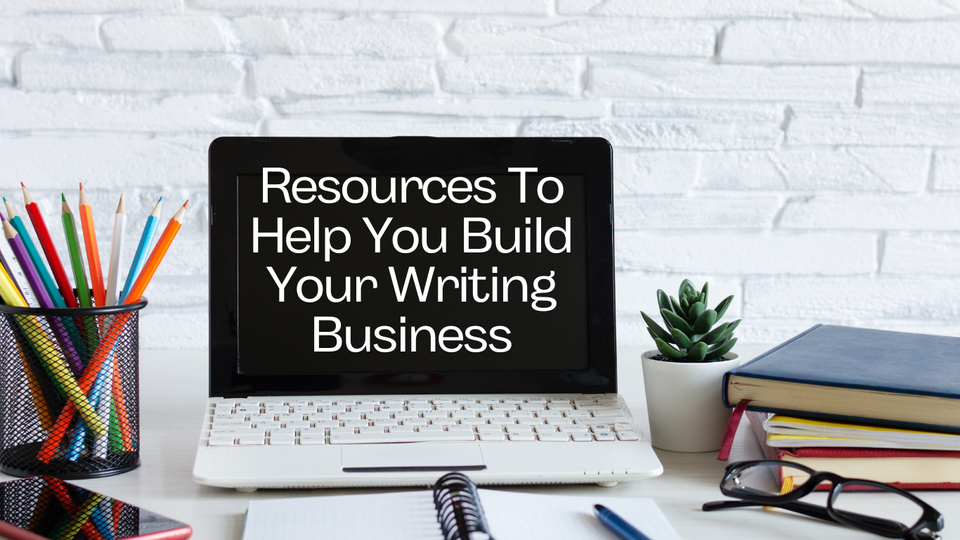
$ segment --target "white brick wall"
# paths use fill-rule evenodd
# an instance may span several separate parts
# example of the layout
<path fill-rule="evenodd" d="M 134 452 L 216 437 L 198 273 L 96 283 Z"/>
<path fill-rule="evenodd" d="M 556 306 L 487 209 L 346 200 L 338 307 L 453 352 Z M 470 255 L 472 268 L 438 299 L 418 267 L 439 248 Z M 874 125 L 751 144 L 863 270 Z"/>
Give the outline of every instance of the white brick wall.
<path fill-rule="evenodd" d="M 218 135 L 604 136 L 614 145 L 619 338 L 623 345 L 651 345 L 638 312 L 654 310 L 657 287 L 674 294 L 682 278 L 711 282 L 714 301 L 735 294 L 729 317 L 745 318 L 737 333 L 747 341 L 777 342 L 819 321 L 957 335 L 960 327 L 960 0 L 782 0 L 678 0 L 667 2 L 620 0 L 8 0 L 0 2 L 0 194 L 22 205 L 18 183 L 24 181 L 51 219 L 59 209 L 59 193 L 83 181 L 98 215 L 98 236 L 106 251 L 116 199 L 123 191 L 134 231 L 163 194 L 165 220 L 186 197 L 191 200 L 186 224 L 147 294 L 151 301 L 142 323 L 144 347 L 205 347 L 207 340 L 206 146 Z"/>

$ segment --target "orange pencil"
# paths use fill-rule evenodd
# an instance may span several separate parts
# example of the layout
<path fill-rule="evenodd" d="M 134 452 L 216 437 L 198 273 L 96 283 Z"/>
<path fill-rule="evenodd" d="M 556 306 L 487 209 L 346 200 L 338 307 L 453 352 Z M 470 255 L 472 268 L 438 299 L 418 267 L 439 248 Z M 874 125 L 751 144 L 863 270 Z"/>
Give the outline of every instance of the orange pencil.
<path fill-rule="evenodd" d="M 123 303 L 133 303 L 139 301 L 142 295 L 153 276 L 157 268 L 181 226 L 184 214 L 189 200 L 187 200 L 171 219 L 156 244 L 148 259 L 129 292 L 126 291 Z"/>
<path fill-rule="evenodd" d="M 102 307 L 106 305 L 106 295 L 100 261 L 91 207 L 86 196 L 82 183 L 80 183 L 79 208 L 83 235 L 94 296 L 95 306 Z"/>
<path fill-rule="evenodd" d="M 122 303 L 134 303 L 139 301 L 158 266 L 180 228 L 188 200 L 171 219 L 150 255 L 134 285 Z M 90 391 L 97 375 L 108 357 L 131 313 L 120 313 L 102 333 L 100 344 L 87 365 L 78 384 L 85 395 Z M 39 452 L 37 458 L 45 463 L 49 463 L 53 458 L 57 449 L 77 411 L 72 401 L 66 404 L 57 419 L 54 426 Z"/>

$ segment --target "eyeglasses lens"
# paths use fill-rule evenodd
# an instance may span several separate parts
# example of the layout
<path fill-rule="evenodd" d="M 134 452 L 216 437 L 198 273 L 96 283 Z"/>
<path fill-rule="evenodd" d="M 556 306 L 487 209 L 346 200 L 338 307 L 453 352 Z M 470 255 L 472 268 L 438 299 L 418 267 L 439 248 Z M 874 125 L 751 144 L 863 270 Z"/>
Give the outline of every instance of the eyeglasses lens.
<path fill-rule="evenodd" d="M 908 528 L 914 526 L 922 517 L 924 509 L 912 500 L 896 492 L 879 489 L 872 484 L 866 484 L 852 481 L 842 483 L 840 492 L 834 500 L 833 507 L 835 512 L 842 515 L 849 520 L 862 523 L 866 525 L 880 525 L 886 527 L 895 532 L 902 530 L 901 523 Z"/>
<path fill-rule="evenodd" d="M 742 469 L 726 478 L 723 487 L 730 491 L 756 496 L 779 496 L 789 493 L 803 485 L 809 478 L 809 473 L 802 469 L 794 467 L 787 463 L 774 463 L 762 462 Z"/>

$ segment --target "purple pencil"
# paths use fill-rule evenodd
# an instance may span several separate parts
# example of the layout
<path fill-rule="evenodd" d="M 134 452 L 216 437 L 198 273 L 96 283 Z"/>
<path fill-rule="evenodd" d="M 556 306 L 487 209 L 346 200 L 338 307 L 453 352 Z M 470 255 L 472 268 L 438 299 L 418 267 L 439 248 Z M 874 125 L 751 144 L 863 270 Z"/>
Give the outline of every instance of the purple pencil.
<path fill-rule="evenodd" d="M 30 287 L 34 291 L 41 308 L 52 308 L 56 307 L 46 290 L 40 277 L 32 262 L 22 241 L 15 230 L 2 213 L 0 213 L 4 234 L 17 258 L 21 263 L 21 267 L 26 277 Z M 60 317 L 53 317 L 49 319 L 56 338 L 65 354 L 68 365 L 74 373 L 82 373 L 83 366 L 78 353 L 72 343 Z"/>

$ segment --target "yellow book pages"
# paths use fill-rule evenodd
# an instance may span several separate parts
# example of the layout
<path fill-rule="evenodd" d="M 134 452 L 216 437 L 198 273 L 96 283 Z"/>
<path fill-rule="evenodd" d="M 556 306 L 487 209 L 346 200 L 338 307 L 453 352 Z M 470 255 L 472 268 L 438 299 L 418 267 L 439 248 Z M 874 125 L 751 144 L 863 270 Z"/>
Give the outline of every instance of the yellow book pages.
<path fill-rule="evenodd" d="M 839 447 L 895 448 L 935 450 L 960 450 L 960 435 L 856 424 L 832 422 L 782 415 L 773 415 L 762 424 L 767 434 L 767 444 L 774 447 L 811 447 L 816 446 Z"/>
<path fill-rule="evenodd" d="M 924 431 L 859 424 L 833 422 L 783 415 L 773 415 L 764 424 L 765 429 L 769 432 L 775 432 L 771 428 L 798 430 L 807 430 L 813 432 L 818 432 L 825 429 L 853 429 L 866 432 L 892 432 L 922 434 L 929 433 Z"/>

